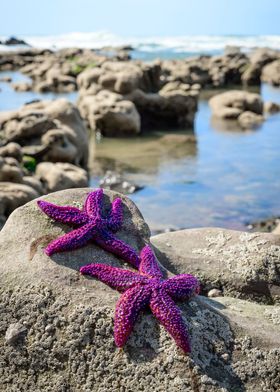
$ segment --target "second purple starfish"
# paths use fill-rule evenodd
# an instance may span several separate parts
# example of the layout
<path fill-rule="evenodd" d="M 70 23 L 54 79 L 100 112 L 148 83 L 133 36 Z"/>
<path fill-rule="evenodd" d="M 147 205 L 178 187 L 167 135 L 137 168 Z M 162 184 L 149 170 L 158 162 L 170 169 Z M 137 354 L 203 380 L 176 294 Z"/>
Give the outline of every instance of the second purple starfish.
<path fill-rule="evenodd" d="M 152 312 L 158 320 L 165 328 L 174 339 L 178 346 L 186 353 L 190 352 L 190 344 L 187 330 L 180 311 L 176 306 L 173 300 L 178 300 L 187 299 L 199 293 L 199 280 L 190 274 L 183 274 L 164 280 L 156 259 L 150 247 L 145 245 L 141 253 L 141 262 L 139 268 L 139 272 L 134 272 L 117 268 L 102 264 L 90 264 L 82 267 L 79 271 L 83 274 L 95 277 L 111 287 L 123 293 L 118 302 L 116 307 L 114 332 L 115 342 L 118 347 L 123 347 L 127 340 L 132 330 L 140 311 L 149 305 Z"/>
<path fill-rule="evenodd" d="M 112 204 L 111 210 L 105 218 L 102 212 L 103 196 L 103 190 L 99 189 L 89 193 L 82 210 L 71 206 L 58 206 L 40 199 L 37 203 L 41 210 L 50 217 L 56 221 L 76 226 L 75 229 L 53 241 L 46 247 L 45 252 L 49 256 L 55 253 L 79 248 L 92 241 L 105 250 L 118 256 L 130 263 L 137 268 L 140 263 L 140 259 L 135 250 L 130 246 L 116 237 L 113 233 L 119 230 L 122 224 L 122 202 L 120 198 L 116 198 Z"/>

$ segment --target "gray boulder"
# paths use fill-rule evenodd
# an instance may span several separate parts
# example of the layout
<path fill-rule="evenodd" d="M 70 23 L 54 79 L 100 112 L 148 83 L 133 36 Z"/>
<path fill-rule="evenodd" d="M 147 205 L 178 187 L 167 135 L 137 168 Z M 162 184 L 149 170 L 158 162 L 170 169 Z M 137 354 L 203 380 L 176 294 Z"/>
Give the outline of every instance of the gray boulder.
<path fill-rule="evenodd" d="M 188 272 L 200 276 L 205 292 L 212 288 L 221 289 L 225 295 L 233 295 L 238 297 L 267 302 L 280 302 L 280 276 L 279 272 L 280 262 L 280 242 L 279 237 L 266 233 L 248 233 L 216 228 L 204 228 L 200 229 L 190 229 L 162 234 L 152 237 L 151 241 L 155 248 L 158 256 L 163 265 L 174 273 L 183 273 Z"/>

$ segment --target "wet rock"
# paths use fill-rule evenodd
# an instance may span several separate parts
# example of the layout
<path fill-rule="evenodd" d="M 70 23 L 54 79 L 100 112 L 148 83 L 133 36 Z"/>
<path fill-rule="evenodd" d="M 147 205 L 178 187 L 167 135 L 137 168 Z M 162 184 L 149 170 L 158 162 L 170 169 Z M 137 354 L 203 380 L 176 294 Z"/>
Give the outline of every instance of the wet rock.
<path fill-rule="evenodd" d="M 243 91 L 236 90 L 232 90 L 216 95 L 209 100 L 209 104 L 212 110 L 212 113 L 214 117 L 227 120 L 236 120 L 243 112 L 248 111 L 261 115 L 263 112 L 263 103 L 261 98 L 259 94 L 251 93 Z"/>
<path fill-rule="evenodd" d="M 249 85 L 255 85 L 259 86 L 261 82 L 261 75 L 263 67 L 278 58 L 279 58 L 279 52 L 277 51 L 265 48 L 257 48 L 250 56 L 250 64 L 246 68 L 242 76 L 242 80 L 244 84 Z"/>
<path fill-rule="evenodd" d="M 270 63 L 263 68 L 261 76 L 262 81 L 273 85 L 274 86 L 279 86 L 280 84 L 280 59 L 279 59 Z"/>
<path fill-rule="evenodd" d="M 248 230 L 255 232 L 273 232 L 273 231 L 280 222 L 280 217 L 269 217 L 271 218 L 256 221 L 252 222 L 251 223 L 247 225 Z"/>
<path fill-rule="evenodd" d="M 122 96 L 105 90 L 102 90 L 94 96 L 90 95 L 81 96 L 78 102 L 78 106 L 81 112 L 81 114 L 88 122 L 91 129 L 98 131 L 105 136 L 129 136 L 138 134 L 140 131 L 140 117 L 134 104 L 128 100 L 124 100 Z"/>
<path fill-rule="evenodd" d="M 36 170 L 36 175 L 40 180 L 42 182 L 46 192 L 53 192 L 65 189 L 72 188 L 86 187 L 88 184 L 88 178 L 87 173 L 84 169 L 80 168 L 68 163 L 58 163 L 42 162 L 37 165 Z"/>
<path fill-rule="evenodd" d="M 7 344 L 12 345 L 16 343 L 20 340 L 24 338 L 27 333 L 27 330 L 25 326 L 19 323 L 13 323 L 12 325 L 11 323 L 7 330 L 5 336 L 5 340 Z"/>
<path fill-rule="evenodd" d="M 11 142 L 6 145 L 2 147 L 0 147 L 0 156 L 3 157 L 12 157 L 16 159 L 20 162 L 21 162 L 22 158 L 22 153 L 21 146 L 17 143 Z"/>
<path fill-rule="evenodd" d="M 274 114 L 279 112 L 280 110 L 280 104 L 279 104 L 272 102 L 265 102 L 264 105 L 264 112 L 270 114 Z"/>
<path fill-rule="evenodd" d="M 8 76 L 4 77 L 2 77 L 0 78 L 0 82 L 12 83 L 10 82 L 12 82 L 12 78 Z"/>
<path fill-rule="evenodd" d="M 256 114 L 250 111 L 246 111 L 242 113 L 241 113 L 238 118 L 238 122 L 240 125 L 242 129 L 253 129 L 259 126 L 263 123 L 264 119 L 264 118 L 262 115 Z"/>
<path fill-rule="evenodd" d="M 27 82 L 19 82 L 17 83 L 13 83 L 12 86 L 14 90 L 18 92 L 22 92 L 31 91 L 32 89 L 32 84 L 31 84 Z"/>
<path fill-rule="evenodd" d="M 165 129 L 176 128 L 193 129 L 194 118 L 197 108 L 198 95 L 197 91 L 188 91 L 177 89 L 179 90 L 167 90 L 159 91 L 159 93 L 146 93 L 141 90 L 136 90 L 126 98 L 134 103 L 141 116 L 141 127 L 143 130 L 148 129 Z"/>
<path fill-rule="evenodd" d="M 163 265 L 174 273 L 191 273 L 199 276 L 203 284 L 203 291 L 207 292 L 213 288 L 222 289 L 224 295 L 233 295 L 237 297 L 252 299 L 265 302 L 280 302 L 280 276 L 279 272 L 280 252 L 280 242 L 278 236 L 264 233 L 248 233 L 215 228 L 190 229 L 158 235 L 151 238 L 151 242 L 155 246 L 159 258 Z"/>
<path fill-rule="evenodd" d="M 214 300 L 201 297 L 179 305 L 184 318 L 188 324 L 193 349 L 190 356 L 182 355 L 165 331 L 148 311 L 140 316 L 124 350 L 120 353 L 113 343 L 113 320 L 114 308 L 119 295 L 107 286 L 96 280 L 83 277 L 76 271 L 88 260 L 92 262 L 103 260 L 110 265 L 123 267 L 123 263 L 115 257 L 92 244 L 75 251 L 58 254 L 50 259 L 44 254 L 42 249 L 50 239 L 68 231 L 67 227 L 52 222 L 39 211 L 35 201 L 20 208 L 11 216 L 0 234 L 0 301 L 1 305 L 0 354 L 0 374 L 2 386 L 15 388 L 19 385 L 28 390 L 96 390 L 103 392 L 110 390 L 131 390 L 138 392 L 147 390 L 176 392 L 181 391 L 221 392 L 227 390 L 245 391 L 251 389 L 257 392 L 279 390 L 279 346 L 278 307 L 260 305 L 225 297 Z M 124 225 L 117 235 L 139 251 L 149 240 L 149 230 L 136 206 L 126 196 L 121 196 L 125 204 L 124 213 Z M 28 329 L 24 350 L 3 343 L 6 330 L 16 320 Z M 47 200 L 56 204 L 82 204 L 89 189 L 64 191 L 46 196 Z M 108 209 L 108 202 L 118 195 L 107 190 L 105 201 Z M 12 246 L 19 239 L 18 246 Z"/>
<path fill-rule="evenodd" d="M 16 182 L 21 183 L 24 175 L 23 169 L 20 166 L 18 162 L 15 158 L 9 157 L 0 157 L 0 182 L 6 181 L 9 182 Z"/>
<path fill-rule="evenodd" d="M 99 183 L 100 187 L 118 192 L 125 194 L 131 194 L 143 189 L 143 187 L 138 185 L 134 184 L 123 177 L 121 174 L 110 171 L 107 171 L 105 175 L 100 181 Z"/>
<path fill-rule="evenodd" d="M 29 46 L 25 41 L 16 37 L 13 36 L 11 37 L 6 40 L 5 40 L 3 44 L 8 46 L 19 45 L 25 45 Z"/>
<path fill-rule="evenodd" d="M 32 155 L 32 150 L 39 161 L 49 160 L 54 161 L 64 161 L 78 165 L 83 167 L 87 167 L 88 147 L 88 138 L 87 131 L 80 116 L 79 112 L 75 106 L 63 99 L 53 101 L 42 101 L 28 104 L 16 111 L 8 112 L 2 112 L 0 115 L 0 134 L 6 142 L 17 142 L 22 148 L 24 154 Z"/>

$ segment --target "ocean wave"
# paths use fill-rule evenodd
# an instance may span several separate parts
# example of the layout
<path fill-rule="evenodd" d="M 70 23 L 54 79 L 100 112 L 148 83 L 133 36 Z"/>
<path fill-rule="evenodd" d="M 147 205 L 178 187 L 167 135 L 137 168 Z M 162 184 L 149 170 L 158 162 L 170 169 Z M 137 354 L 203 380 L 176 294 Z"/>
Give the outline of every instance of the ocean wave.
<path fill-rule="evenodd" d="M 248 36 L 182 36 L 160 37 L 123 37 L 104 31 L 99 32 L 87 33 L 76 32 L 58 35 L 42 36 L 26 36 L 20 37 L 33 47 L 42 48 L 58 49 L 70 47 L 93 48 L 97 49 L 110 46 L 125 46 L 130 45 L 140 52 L 160 52 L 168 50 L 177 53 L 208 53 L 221 51 L 227 46 L 236 46 L 240 47 L 244 50 L 249 50 L 258 47 L 268 47 L 276 49 L 280 49 L 280 35 Z M 11 50 L 12 47 L 5 47 L 1 44 L 1 49 L 5 48 Z M 0 37 L 1 41 L 7 37 Z"/>

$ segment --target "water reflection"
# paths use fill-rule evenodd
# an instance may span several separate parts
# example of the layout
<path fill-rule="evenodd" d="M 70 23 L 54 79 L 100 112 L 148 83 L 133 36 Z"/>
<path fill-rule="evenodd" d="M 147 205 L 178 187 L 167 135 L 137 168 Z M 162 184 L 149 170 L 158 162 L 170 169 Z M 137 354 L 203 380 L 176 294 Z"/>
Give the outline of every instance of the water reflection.
<path fill-rule="evenodd" d="M 119 171 L 139 185 L 143 185 L 144 189 L 130 197 L 136 202 L 153 230 L 161 230 L 167 227 L 179 228 L 203 226 L 217 226 L 244 229 L 247 222 L 280 215 L 280 183 L 279 179 L 280 167 L 280 114 L 268 117 L 257 131 L 246 132 L 220 124 L 211 121 L 211 114 L 207 99 L 218 91 L 203 93 L 201 98 L 195 124 L 195 137 L 184 132 L 168 135 L 162 132 L 152 133 L 133 139 L 102 139 L 99 144 L 92 140 L 90 147 L 90 161 L 92 173 L 91 184 L 95 187 L 99 182 L 100 176 L 108 169 Z M 16 109 L 29 101 L 36 99 L 51 99 L 63 97 L 75 102 L 77 93 L 64 94 L 24 92 L 15 92 L 8 83 L 0 82 L 0 110 Z M 280 103 L 280 90 L 264 84 L 260 90 L 264 100 Z M 0 77 L 11 76 L 14 82 L 29 80 L 18 72 L 1 72 Z"/>

